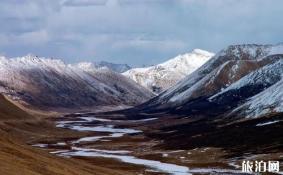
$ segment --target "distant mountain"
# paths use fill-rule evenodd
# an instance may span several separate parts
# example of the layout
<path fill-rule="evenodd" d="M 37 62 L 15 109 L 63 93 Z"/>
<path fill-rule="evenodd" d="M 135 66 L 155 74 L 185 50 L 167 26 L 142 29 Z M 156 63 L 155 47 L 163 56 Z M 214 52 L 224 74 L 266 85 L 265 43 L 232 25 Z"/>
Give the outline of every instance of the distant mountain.
<path fill-rule="evenodd" d="M 152 97 L 152 93 L 134 82 L 119 74 L 108 69 L 99 69 L 91 67 L 87 70 L 77 65 L 66 65 L 61 60 L 45 58 L 41 58 L 31 55 L 23 57 L 9 59 L 4 57 L 0 57 L 0 93 L 4 93 L 16 99 L 24 101 L 33 106 L 46 108 L 77 108 L 84 107 L 110 105 L 135 105 L 145 101 Z"/>
<path fill-rule="evenodd" d="M 136 110 L 152 113 L 161 111 L 186 115 L 217 116 L 221 116 L 233 118 L 255 118 L 272 114 L 283 112 L 282 102 L 282 98 L 283 56 L 283 45 L 257 45 L 251 44 L 249 45 L 235 45 L 227 47 L 218 53 L 202 66 L 177 84 L 144 104 L 137 107 Z"/>
<path fill-rule="evenodd" d="M 130 78 L 153 92 L 157 94 L 171 87 L 175 84 L 180 80 L 194 71 L 211 58 L 214 54 L 200 49 L 196 49 L 189 53 L 180 55 L 165 62 L 159 65 L 142 68 L 135 68 L 128 71 L 122 74 L 126 76 L 126 77 Z"/>
<path fill-rule="evenodd" d="M 130 65 L 124 64 L 117 64 L 104 61 L 100 61 L 102 62 L 97 62 L 94 64 L 96 68 L 100 68 L 105 67 L 115 72 L 122 73 L 127 71 L 131 69 L 133 67 L 128 66 Z"/>
<path fill-rule="evenodd" d="M 131 69 L 131 67 L 129 65 L 125 64 L 118 64 L 102 61 L 100 62 L 83 62 L 75 64 L 78 65 L 83 69 L 105 69 L 105 68 L 110 70 L 114 72 L 121 73 L 126 72 L 126 71 Z"/>

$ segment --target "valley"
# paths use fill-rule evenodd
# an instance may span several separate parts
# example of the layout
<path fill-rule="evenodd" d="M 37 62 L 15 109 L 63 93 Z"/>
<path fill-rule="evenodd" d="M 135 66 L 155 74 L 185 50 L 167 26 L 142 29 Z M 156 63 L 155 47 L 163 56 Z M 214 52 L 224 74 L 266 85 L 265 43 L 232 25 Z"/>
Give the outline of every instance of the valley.
<path fill-rule="evenodd" d="M 278 160 L 282 159 L 282 143 L 275 144 L 276 141 L 283 140 L 281 135 L 273 135 L 274 143 L 270 140 L 264 143 L 267 138 L 258 136 L 261 132 L 280 133 L 282 126 L 281 121 L 276 125 L 278 129 L 273 130 L 265 127 L 265 132 L 261 126 L 250 135 L 242 138 L 248 142 L 242 144 L 240 138 L 229 138 L 231 135 L 238 136 L 242 133 L 248 133 L 249 126 L 247 130 L 243 130 L 236 133 L 228 133 L 225 126 L 217 132 L 210 127 L 201 124 L 197 121 L 179 118 L 179 123 L 172 125 L 166 126 L 166 123 L 174 122 L 177 118 L 170 116 L 166 117 L 161 120 L 157 118 L 153 118 L 134 120 L 129 120 L 118 113 L 114 115 L 107 115 L 91 113 L 81 113 L 79 114 L 71 114 L 55 120 L 57 128 L 65 128 L 69 130 L 77 131 L 85 136 L 54 139 L 49 140 L 45 138 L 34 142 L 33 146 L 38 147 L 58 156 L 68 158 L 73 158 L 93 163 L 110 168 L 114 167 L 119 169 L 127 165 L 127 171 L 143 174 L 171 174 L 175 175 L 184 174 L 204 174 L 210 172 L 232 174 L 241 174 L 241 161 L 247 159 L 259 159 L 263 160 L 274 159 Z M 236 132 L 231 127 L 237 128 L 252 124 L 243 122 L 244 124 L 238 123 L 239 126 L 228 125 L 230 132 Z M 195 127 L 203 129 L 201 130 L 193 129 Z M 250 145 L 247 147 L 241 147 L 241 145 Z M 256 123 L 262 123 L 265 122 L 261 120 Z M 109 166 L 105 165 L 105 162 L 109 162 Z M 202 136 L 204 132 L 208 134 Z M 217 137 L 222 139 L 217 141 Z M 207 156 L 207 160 L 202 158 Z M 268 138 L 270 134 L 266 133 Z M 188 137 L 185 140 L 184 136 Z M 257 149 L 257 152 L 252 151 Z M 259 145 L 261 143 L 266 145 Z"/>
<path fill-rule="evenodd" d="M 5 57 L 0 59 L 0 88 L 1 92 L 0 105 L 0 131 L 2 135 L 0 149 L 0 158 L 9 162 L 15 160 L 15 164 L 1 164 L 3 173 L 10 175 L 16 175 L 15 167 L 22 167 L 24 175 L 32 174 L 99 174 L 115 175 L 140 174 L 149 175 L 170 174 L 174 175 L 207 174 L 242 174 L 242 162 L 247 160 L 254 161 L 265 161 L 276 160 L 282 167 L 283 156 L 283 139 L 282 135 L 283 121 L 282 109 L 283 45 L 233 45 L 223 49 L 194 71 L 176 84 L 165 90 L 158 95 L 134 81 L 122 75 L 107 68 L 97 68 L 91 64 L 86 63 L 67 65 L 59 60 L 28 55 L 24 57 L 10 59 Z M 276 175 L 283 172 L 271 172 Z"/>
<path fill-rule="evenodd" d="M 0 175 L 283 175 L 283 26 L 282 22 L 283 0 L 39 0 L 0 0 Z"/>

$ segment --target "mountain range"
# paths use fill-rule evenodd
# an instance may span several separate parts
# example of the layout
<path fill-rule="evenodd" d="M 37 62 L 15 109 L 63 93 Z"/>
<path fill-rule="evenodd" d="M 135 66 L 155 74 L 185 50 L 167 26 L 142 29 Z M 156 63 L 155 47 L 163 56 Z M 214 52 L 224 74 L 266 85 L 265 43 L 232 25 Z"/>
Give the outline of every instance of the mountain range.
<path fill-rule="evenodd" d="M 141 111 L 151 113 L 163 111 L 167 111 L 171 113 L 177 113 L 185 115 L 219 115 L 230 116 L 245 118 L 254 118 L 274 113 L 278 113 L 282 112 L 282 93 L 280 90 L 282 87 L 283 65 L 282 67 L 283 55 L 283 45 L 259 45 L 252 44 L 248 45 L 233 45 L 224 49 L 219 52 L 197 70 L 179 82 L 174 86 L 163 92 L 161 94 L 136 108 Z"/>
<path fill-rule="evenodd" d="M 67 65 L 59 59 L 42 58 L 28 54 L 27 56 L 15 58 L 11 58 L 0 57 L 0 92 L 10 96 L 14 99 L 20 100 L 32 106 L 44 108 L 75 108 L 88 107 L 96 105 L 135 105 L 147 100 L 153 96 L 151 92 L 140 86 L 133 81 L 107 68 L 99 68 L 84 63 L 73 65 Z"/>
<path fill-rule="evenodd" d="M 142 127 L 148 127 L 152 130 L 146 135 L 154 139 L 163 141 L 156 147 L 172 150 L 189 150 L 219 148 L 223 150 L 227 153 L 228 162 L 234 160 L 246 160 L 249 155 L 255 160 L 263 154 L 275 157 L 272 159 L 282 160 L 273 154 L 282 153 L 283 137 L 282 138 L 283 114 L 283 44 L 271 45 L 243 44 L 242 45 L 232 45 L 223 49 L 192 73 L 187 76 L 172 87 L 156 96 L 144 103 L 133 108 L 117 111 L 101 113 L 100 116 L 113 116 L 122 115 L 131 120 L 141 120 L 153 118 L 159 119 L 157 123 L 152 122 Z"/>
<path fill-rule="evenodd" d="M 283 44 L 270 45 L 244 44 L 229 46 L 214 54 L 198 49 L 190 53 L 178 56 L 164 63 L 147 68 L 129 70 L 122 74 L 106 66 L 99 66 L 91 62 L 83 62 L 75 64 L 66 64 L 59 59 L 43 58 L 31 55 L 15 58 L 0 57 L 0 134 L 0 152 L 1 166 L 0 173 L 15 175 L 20 172 L 25 175 L 34 174 L 98 174 L 104 175 L 119 174 L 124 175 L 141 173 L 148 174 L 241 174 L 241 165 L 244 160 L 280 160 L 282 165 L 283 136 Z M 113 107 L 111 111 L 102 111 L 96 110 L 107 106 Z"/>

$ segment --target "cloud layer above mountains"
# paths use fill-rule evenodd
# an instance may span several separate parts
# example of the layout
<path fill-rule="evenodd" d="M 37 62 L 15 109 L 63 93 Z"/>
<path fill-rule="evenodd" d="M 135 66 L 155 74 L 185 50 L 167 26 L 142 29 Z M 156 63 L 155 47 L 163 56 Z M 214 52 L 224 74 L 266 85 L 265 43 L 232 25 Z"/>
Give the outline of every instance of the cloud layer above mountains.
<path fill-rule="evenodd" d="M 19 56 L 32 53 L 42 56 L 63 58 L 67 62 L 102 60 L 120 63 L 128 63 L 132 65 L 155 64 L 181 53 L 187 52 L 195 48 L 200 48 L 215 52 L 229 44 L 254 43 L 274 43 L 283 42 L 283 24 L 281 20 L 283 12 L 283 0 L 277 0 L 162 0 L 39 0 L 0 0 L 0 7 L 0 53 L 9 56 Z"/>

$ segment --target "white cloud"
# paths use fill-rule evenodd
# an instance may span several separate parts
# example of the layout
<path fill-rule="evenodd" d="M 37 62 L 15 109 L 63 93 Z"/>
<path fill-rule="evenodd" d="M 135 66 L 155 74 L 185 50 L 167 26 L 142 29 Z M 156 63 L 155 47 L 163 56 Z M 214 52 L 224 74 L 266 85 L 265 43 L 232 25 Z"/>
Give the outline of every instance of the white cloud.
<path fill-rule="evenodd" d="M 42 30 L 38 31 L 34 31 L 20 34 L 15 35 L 11 34 L 7 35 L 0 34 L 0 38 L 1 42 L 0 43 L 1 46 L 20 45 L 29 45 L 30 47 L 42 45 L 48 43 L 49 39 L 48 34 L 46 31 Z"/>
<path fill-rule="evenodd" d="M 196 48 L 208 49 L 215 52 L 228 44 L 253 42 L 264 43 L 274 43 L 283 41 L 281 33 L 283 26 L 281 22 L 283 0 L 277 0 L 153 0 L 39 0 L 0 0 L 0 20 L 1 24 L 0 33 L 0 52 L 12 55 L 33 52 L 38 55 L 46 56 L 47 55 L 65 57 L 67 62 L 73 61 L 77 58 L 92 59 L 92 58 L 112 60 L 116 62 L 129 62 L 133 64 L 140 64 L 151 61 L 154 57 L 154 63 L 160 62 L 177 54 Z"/>
<path fill-rule="evenodd" d="M 108 0 L 66 0 L 62 1 L 62 4 L 66 6 L 95 6 L 106 5 L 106 4 Z"/>
<path fill-rule="evenodd" d="M 121 41 L 117 42 L 113 42 L 115 43 L 112 45 L 113 48 L 118 49 L 125 49 L 138 48 L 142 49 L 151 50 L 165 51 L 172 50 L 181 49 L 185 48 L 186 45 L 187 44 L 180 40 L 152 40 L 140 39 L 136 38 L 138 39 L 126 40 Z"/>

